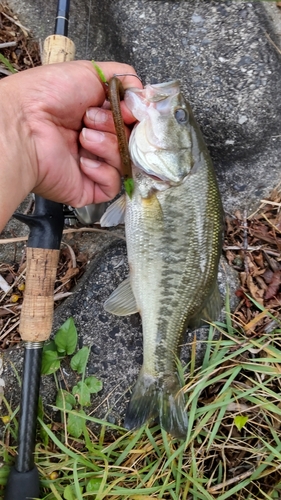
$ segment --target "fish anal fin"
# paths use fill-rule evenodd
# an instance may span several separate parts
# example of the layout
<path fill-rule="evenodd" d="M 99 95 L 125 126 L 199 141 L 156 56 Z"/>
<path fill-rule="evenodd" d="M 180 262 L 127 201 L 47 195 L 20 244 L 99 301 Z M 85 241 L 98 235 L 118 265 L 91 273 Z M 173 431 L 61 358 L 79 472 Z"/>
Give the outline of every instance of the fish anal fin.
<path fill-rule="evenodd" d="M 131 286 L 130 282 L 130 278 L 127 278 L 117 287 L 106 301 L 105 300 L 104 307 L 105 311 L 118 316 L 125 316 L 133 314 L 138 312 L 138 308 Z"/>
<path fill-rule="evenodd" d="M 101 227 L 110 227 L 115 226 L 120 224 L 124 224 L 125 218 L 126 201 L 126 197 L 125 195 L 121 195 L 118 199 L 109 206 L 103 215 L 100 220 L 100 223 Z"/>
<path fill-rule="evenodd" d="M 222 303 L 220 294 L 217 282 L 214 288 L 207 301 L 204 307 L 200 311 L 200 312 L 190 319 L 187 326 L 191 329 L 199 328 L 213 322 L 217 320 L 221 311 Z"/>

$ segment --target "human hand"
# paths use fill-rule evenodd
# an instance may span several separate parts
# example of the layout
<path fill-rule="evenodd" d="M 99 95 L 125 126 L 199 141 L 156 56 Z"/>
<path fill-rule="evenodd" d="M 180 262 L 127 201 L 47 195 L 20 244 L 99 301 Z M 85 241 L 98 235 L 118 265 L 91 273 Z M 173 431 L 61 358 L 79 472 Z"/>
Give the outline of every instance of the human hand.
<path fill-rule="evenodd" d="M 6 118 L 2 127 L 7 129 L 7 140 L 13 143 L 4 144 L 4 150 L 10 148 L 6 161 L 13 165 L 18 162 L 17 187 L 21 194 L 19 203 L 31 190 L 45 198 L 78 207 L 91 203 L 99 203 L 113 198 L 120 190 L 120 172 L 121 164 L 112 116 L 109 110 L 101 109 L 105 99 L 104 87 L 90 61 L 76 61 L 60 64 L 48 65 L 25 71 L 2 80 L 0 88 L 2 95 L 6 96 L 7 104 L 12 120 L 12 125 Z M 108 81 L 115 73 L 135 73 L 132 67 L 125 64 L 110 62 L 104 63 L 98 63 Z M 131 76 L 120 77 L 125 88 L 132 87 L 141 87 L 139 80 Z M 122 101 L 121 106 L 124 121 L 128 125 L 136 121 Z M 9 189 L 11 182 L 8 175 L 5 189 Z"/>

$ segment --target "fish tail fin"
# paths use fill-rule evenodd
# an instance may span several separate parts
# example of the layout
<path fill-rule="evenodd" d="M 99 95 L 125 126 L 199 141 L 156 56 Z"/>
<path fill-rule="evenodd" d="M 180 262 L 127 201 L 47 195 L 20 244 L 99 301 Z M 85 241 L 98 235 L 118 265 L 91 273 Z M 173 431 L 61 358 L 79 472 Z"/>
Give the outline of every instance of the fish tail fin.
<path fill-rule="evenodd" d="M 176 373 L 170 373 L 163 377 L 159 397 L 160 398 L 159 405 L 159 416 L 160 424 L 168 433 L 177 438 L 181 439 L 185 439 L 187 434 L 188 420 L 187 412 L 185 408 L 185 400 L 183 391 L 182 391 L 178 377 Z"/>
<path fill-rule="evenodd" d="M 188 420 L 185 405 L 184 395 L 180 388 L 179 380 L 176 374 L 170 373 L 160 377 L 154 377 L 146 373 L 141 370 L 128 406 L 125 419 L 125 427 L 128 429 L 136 429 L 142 426 L 146 422 L 159 416 L 160 426 L 166 430 L 170 434 L 179 439 L 185 439 L 187 432 Z"/>
<path fill-rule="evenodd" d="M 158 413 L 158 397 L 157 378 L 141 370 L 134 388 L 126 413 L 124 425 L 127 429 L 131 430 L 139 428 L 147 421 L 156 417 Z"/>

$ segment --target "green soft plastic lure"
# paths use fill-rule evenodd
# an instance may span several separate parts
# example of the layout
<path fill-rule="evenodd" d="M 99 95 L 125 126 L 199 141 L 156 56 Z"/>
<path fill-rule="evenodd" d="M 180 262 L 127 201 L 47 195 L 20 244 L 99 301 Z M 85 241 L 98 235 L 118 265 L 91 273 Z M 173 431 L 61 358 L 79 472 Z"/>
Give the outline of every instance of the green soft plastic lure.
<path fill-rule="evenodd" d="M 107 81 L 105 76 L 103 72 L 99 66 L 94 62 L 96 61 L 92 61 L 92 63 L 94 67 L 98 74 L 98 75 L 103 83 L 107 84 Z"/>

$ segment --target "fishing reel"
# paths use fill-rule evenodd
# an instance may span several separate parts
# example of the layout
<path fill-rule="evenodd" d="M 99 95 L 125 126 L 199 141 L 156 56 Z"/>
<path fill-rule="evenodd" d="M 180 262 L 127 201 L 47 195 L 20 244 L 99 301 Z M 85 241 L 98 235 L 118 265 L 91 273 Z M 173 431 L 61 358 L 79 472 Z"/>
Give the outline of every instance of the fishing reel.
<path fill-rule="evenodd" d="M 79 223 L 83 225 L 90 225 L 98 222 L 105 211 L 107 207 L 108 203 L 101 203 L 99 204 L 91 204 L 84 206 L 80 208 L 74 208 L 70 206 L 64 206 L 63 212 L 64 216 L 64 221 L 67 226 L 75 226 Z"/>

